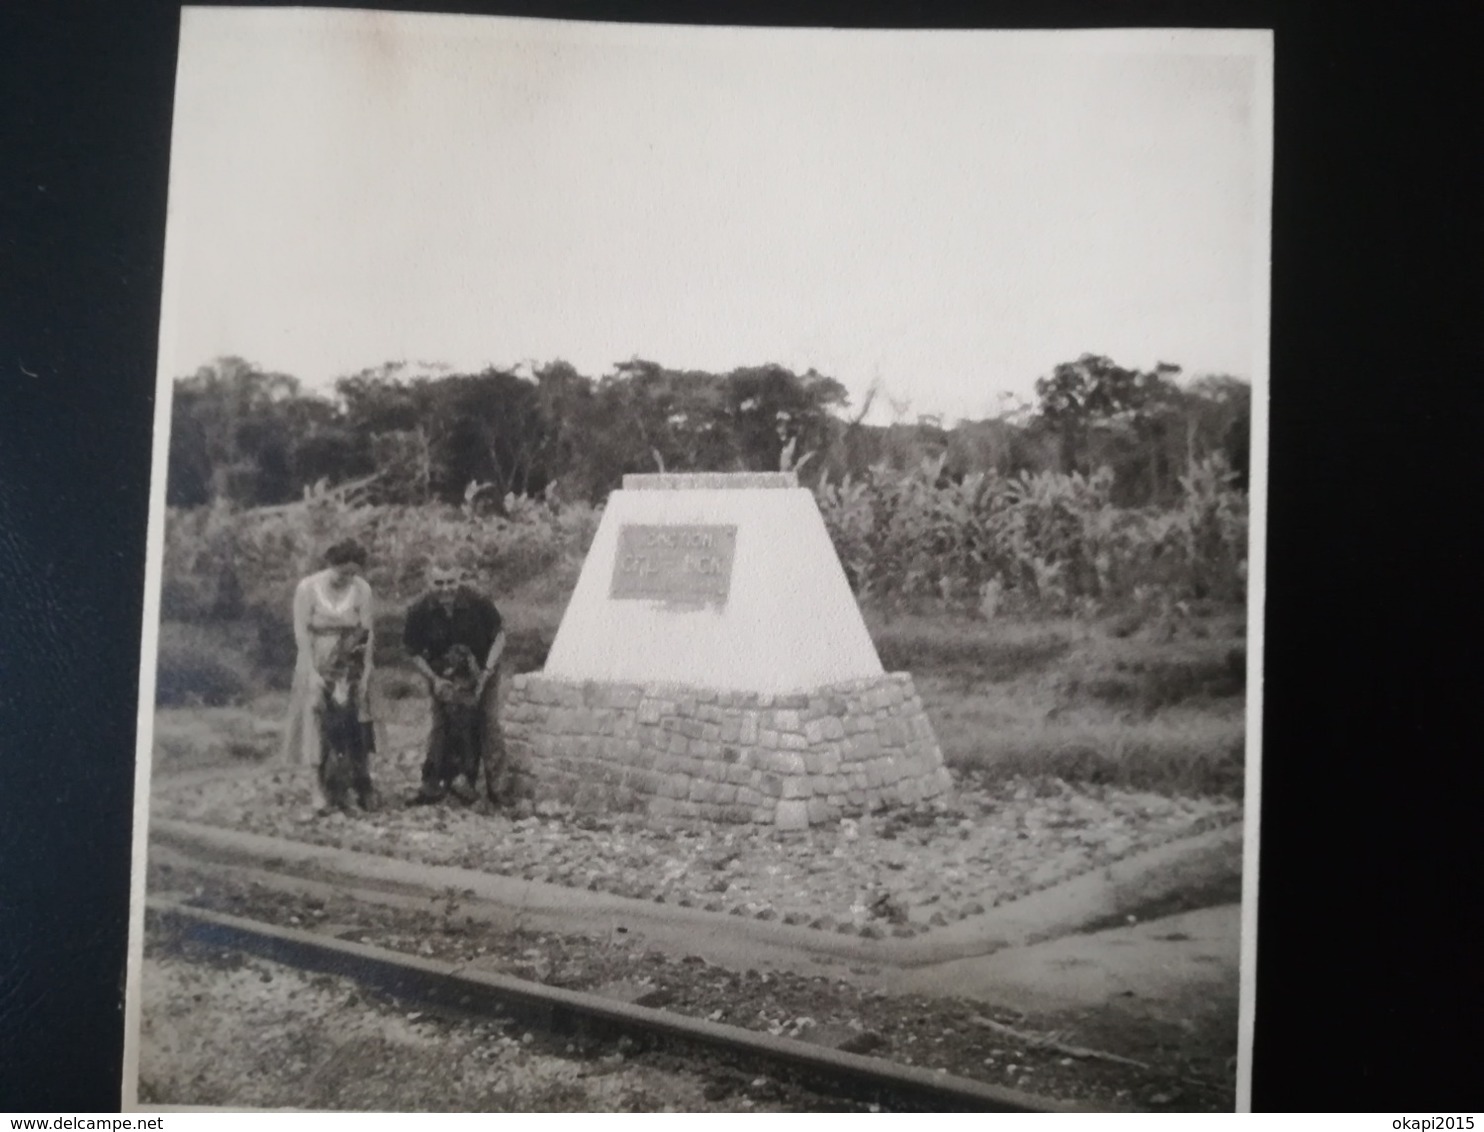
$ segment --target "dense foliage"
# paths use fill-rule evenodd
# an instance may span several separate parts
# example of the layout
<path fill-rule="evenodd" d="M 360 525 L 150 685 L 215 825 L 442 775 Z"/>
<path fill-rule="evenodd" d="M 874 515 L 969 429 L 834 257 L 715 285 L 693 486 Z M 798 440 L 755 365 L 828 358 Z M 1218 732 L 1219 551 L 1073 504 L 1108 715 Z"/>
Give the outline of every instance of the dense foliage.
<path fill-rule="evenodd" d="M 395 651 L 400 611 L 421 588 L 430 558 L 448 552 L 478 569 L 496 595 L 551 609 L 564 605 L 596 528 L 602 502 L 625 471 L 795 468 L 813 490 L 851 585 L 864 602 L 885 612 L 918 607 L 990 619 L 1001 613 L 1089 617 L 1124 611 L 1168 620 L 1192 603 L 1230 607 L 1245 600 L 1247 385 L 1225 377 L 1177 385 L 1170 366 L 1142 375 L 1088 354 L 1039 383 L 1040 409 L 952 427 L 927 419 L 877 429 L 843 415 L 845 390 L 829 378 L 766 365 L 719 375 L 677 372 L 635 361 L 594 382 L 559 362 L 526 377 L 500 371 L 409 379 L 392 369 L 345 379 L 333 400 L 304 394 L 295 380 L 228 359 L 179 383 L 174 406 L 161 610 L 169 631 L 162 640 L 161 666 L 186 682 L 160 688 L 165 698 L 218 700 L 247 679 L 237 654 L 277 681 L 293 668 L 293 644 L 287 618 L 293 586 L 335 541 L 355 537 L 370 551 L 369 575 L 387 620 L 377 648 Z M 526 667 L 540 666 L 548 641 L 531 625 L 512 645 Z M 207 622 L 234 637 L 229 657 L 193 628 Z"/>
<path fill-rule="evenodd" d="M 163 568 L 162 615 L 175 620 L 233 620 L 263 608 L 287 609 L 296 580 L 318 568 L 323 550 L 341 539 L 354 538 L 369 550 L 368 577 L 383 604 L 403 605 L 420 591 L 430 559 L 447 554 L 475 568 L 502 593 L 538 578 L 553 586 L 571 582 L 596 529 L 598 510 L 582 503 L 558 505 L 521 496 L 509 496 L 505 515 L 485 515 L 475 506 L 352 505 L 335 492 L 318 492 L 302 503 L 280 507 L 241 510 L 225 505 L 168 511 Z"/>
<path fill-rule="evenodd" d="M 649 361 L 633 360 L 594 381 L 559 361 L 522 373 L 492 369 L 475 374 L 417 373 L 399 365 L 342 378 L 329 396 L 308 393 L 290 376 L 264 372 L 239 358 L 222 359 L 177 382 L 172 412 L 167 498 L 175 508 L 220 504 L 254 508 L 296 502 L 319 484 L 340 488 L 347 499 L 389 505 L 462 504 L 472 492 L 497 513 L 507 496 L 538 496 L 599 505 L 626 472 L 774 470 L 786 449 L 795 452 L 807 483 L 865 477 L 880 464 L 901 472 L 941 456 L 943 475 L 956 481 L 991 471 L 1005 477 L 1050 472 L 1088 476 L 1105 466 L 1112 472 L 1108 499 L 1122 506 L 1173 506 L 1181 495 L 1179 476 L 1213 453 L 1221 453 L 1245 487 L 1250 390 L 1245 383 L 1219 375 L 1181 384 L 1172 365 L 1141 373 L 1086 354 L 1037 383 L 1039 403 L 988 420 L 945 423 L 931 416 L 907 420 L 908 405 L 893 403 L 897 422 L 883 427 L 864 423 L 872 402 L 852 409 L 843 385 L 812 370 L 801 375 L 777 365 L 743 367 L 724 374 L 671 370 Z"/>
<path fill-rule="evenodd" d="M 1001 610 L 1094 614 L 1133 603 L 1240 602 L 1245 596 L 1247 502 L 1223 456 L 1213 453 L 1179 478 L 1180 496 L 1170 509 L 1119 507 L 1112 501 L 1113 474 L 1105 467 L 1090 475 L 1041 472 L 1003 476 L 990 470 L 954 480 L 944 476 L 942 456 L 903 474 L 880 465 L 858 480 L 822 484 L 817 492 L 828 529 L 853 588 L 863 597 L 888 606 L 929 599 L 991 617 Z"/>
<path fill-rule="evenodd" d="M 1111 501 L 1112 475 L 981 472 L 956 480 L 944 477 L 942 456 L 903 473 L 880 464 L 860 478 L 819 484 L 816 497 L 847 576 L 861 598 L 887 607 L 927 603 L 991 617 L 1001 610 L 1087 615 L 1127 606 L 1200 600 L 1228 604 L 1244 598 L 1247 504 L 1222 456 L 1212 454 L 1181 477 L 1179 503 L 1168 509 L 1119 507 Z M 386 604 L 404 604 L 419 590 L 429 558 L 447 552 L 478 568 L 498 593 L 535 585 L 547 599 L 564 601 L 596 528 L 600 510 L 588 504 L 508 495 L 501 514 L 484 514 L 474 498 L 462 506 L 352 505 L 337 493 L 319 492 L 297 505 L 241 510 L 224 505 L 168 512 L 162 606 L 165 618 L 233 620 L 258 610 L 286 609 L 295 579 L 317 567 L 319 554 L 334 541 L 353 536 L 369 548 L 373 586 Z"/>

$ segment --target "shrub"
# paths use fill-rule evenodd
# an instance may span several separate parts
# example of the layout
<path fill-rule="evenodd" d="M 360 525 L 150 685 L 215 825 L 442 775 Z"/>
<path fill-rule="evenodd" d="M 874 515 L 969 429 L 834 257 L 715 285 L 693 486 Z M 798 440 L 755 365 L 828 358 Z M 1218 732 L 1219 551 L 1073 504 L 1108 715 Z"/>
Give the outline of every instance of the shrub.
<path fill-rule="evenodd" d="M 1143 674 L 1143 708 L 1150 712 L 1198 697 L 1224 698 L 1242 695 L 1245 690 L 1245 670 L 1233 675 L 1227 657 L 1216 659 L 1172 661 L 1147 666 Z"/>
<path fill-rule="evenodd" d="M 250 655 L 253 666 L 267 686 L 276 690 L 285 690 L 291 686 L 295 666 L 297 662 L 297 645 L 294 638 L 291 613 L 289 609 L 258 605 L 248 611 L 245 621 L 250 633 Z"/>
<path fill-rule="evenodd" d="M 1071 678 L 1065 685 L 1066 694 L 1079 693 L 1105 703 L 1134 706 L 1148 716 L 1164 708 L 1194 701 L 1240 697 L 1245 690 L 1245 674 L 1243 670 L 1233 671 L 1229 654 L 1225 656 L 1191 657 L 1132 663 L 1117 662 L 1115 672 L 1101 674 L 1087 679 Z"/>
<path fill-rule="evenodd" d="M 1219 796 L 1241 799 L 1244 787 L 1244 741 L 1238 736 L 1215 742 L 1198 743 L 1156 731 L 1136 732 L 1109 729 L 1107 734 L 1024 736 L 1021 741 L 992 752 L 945 752 L 945 761 L 956 770 L 984 783 L 1018 778 L 1056 778 L 1066 782 L 1153 791 L 1170 795 Z"/>
<path fill-rule="evenodd" d="M 209 628 L 173 622 L 161 624 L 157 661 L 156 702 L 158 706 L 181 706 L 194 705 L 220 706 L 247 701 L 262 690 L 249 661 Z"/>
<path fill-rule="evenodd" d="M 506 646 L 502 658 L 502 669 L 508 673 L 522 673 L 542 669 L 554 638 L 554 632 L 545 626 L 514 626 L 507 630 Z"/>
<path fill-rule="evenodd" d="M 1008 681 L 1045 668 L 1068 653 L 1072 642 L 1066 634 L 1036 626 L 1027 631 L 961 621 L 957 624 L 945 623 L 945 619 L 912 618 L 871 625 L 871 635 L 883 666 L 889 671 L 971 671 L 989 682 Z"/>
<path fill-rule="evenodd" d="M 439 554 L 451 554 L 476 566 L 496 596 L 552 577 L 569 589 L 594 534 L 600 511 L 584 504 L 561 505 L 514 496 L 506 500 L 506 515 L 486 517 L 472 509 L 447 506 L 352 506 L 324 492 L 295 505 L 244 510 L 220 506 L 170 511 L 167 521 L 162 604 L 171 620 L 196 620 L 244 613 L 278 641 L 265 646 L 278 657 L 296 582 L 319 567 L 322 551 L 340 539 L 354 538 L 368 548 L 368 576 L 382 609 L 402 608 L 422 591 L 429 562 Z"/>

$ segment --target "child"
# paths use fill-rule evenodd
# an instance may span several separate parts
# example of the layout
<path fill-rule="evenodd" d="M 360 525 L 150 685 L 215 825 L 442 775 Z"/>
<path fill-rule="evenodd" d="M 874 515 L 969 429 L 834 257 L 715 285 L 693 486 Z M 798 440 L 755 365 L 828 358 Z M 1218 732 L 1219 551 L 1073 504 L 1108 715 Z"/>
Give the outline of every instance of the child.
<path fill-rule="evenodd" d="M 349 794 L 353 791 L 358 804 L 365 811 L 375 810 L 377 803 L 368 760 L 373 744 L 370 724 L 361 719 L 358 689 L 364 676 L 369 635 L 365 630 L 352 630 L 342 634 L 321 673 L 324 682 L 316 712 L 320 731 L 320 756 L 318 775 L 327 806 L 344 811 L 350 808 Z"/>
<path fill-rule="evenodd" d="M 463 644 L 455 644 L 446 653 L 441 674 L 449 682 L 438 698 L 443 705 L 443 717 L 446 766 L 450 776 L 450 790 L 467 803 L 474 800 L 480 765 L 480 733 L 481 719 L 478 700 L 480 668 L 471 650 Z M 467 782 L 467 788 L 461 786 L 458 781 L 461 775 Z"/>

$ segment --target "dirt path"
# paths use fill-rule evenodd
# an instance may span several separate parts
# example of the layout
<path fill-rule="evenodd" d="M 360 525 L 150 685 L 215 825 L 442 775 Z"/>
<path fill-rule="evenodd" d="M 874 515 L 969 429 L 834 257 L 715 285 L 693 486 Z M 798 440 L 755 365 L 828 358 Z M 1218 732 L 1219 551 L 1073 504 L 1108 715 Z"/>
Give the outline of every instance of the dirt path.
<path fill-rule="evenodd" d="M 893 991 L 934 996 L 953 994 L 1020 1009 L 1037 1011 L 1108 1006 L 1174 1023 L 1190 1017 L 1193 1005 L 1236 997 L 1239 978 L 1240 906 L 1234 904 L 1175 915 L 1118 929 L 1065 936 L 1047 942 L 900 972 L 889 980 Z"/>

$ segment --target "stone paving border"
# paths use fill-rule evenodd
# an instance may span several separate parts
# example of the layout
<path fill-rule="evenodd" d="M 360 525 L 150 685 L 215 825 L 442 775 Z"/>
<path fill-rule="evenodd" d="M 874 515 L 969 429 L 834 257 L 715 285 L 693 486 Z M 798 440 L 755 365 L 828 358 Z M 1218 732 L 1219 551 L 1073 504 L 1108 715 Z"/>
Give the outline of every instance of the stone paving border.
<path fill-rule="evenodd" d="M 437 866 L 174 820 L 152 820 L 150 841 L 185 852 L 188 856 L 326 882 L 350 889 L 370 889 L 436 903 L 452 890 L 466 907 L 475 902 L 489 905 L 487 918 L 507 919 L 515 912 L 569 931 L 590 931 L 622 921 L 653 932 L 676 928 L 690 935 L 717 935 L 732 943 L 749 939 L 767 947 L 898 967 L 916 967 L 977 956 L 1070 934 L 1115 910 L 1119 891 L 1151 880 L 1180 862 L 1242 838 L 1242 823 L 1234 823 L 1193 837 L 1174 840 L 918 937 L 869 939 L 509 877 L 450 866 Z"/>

